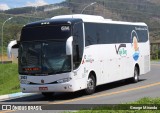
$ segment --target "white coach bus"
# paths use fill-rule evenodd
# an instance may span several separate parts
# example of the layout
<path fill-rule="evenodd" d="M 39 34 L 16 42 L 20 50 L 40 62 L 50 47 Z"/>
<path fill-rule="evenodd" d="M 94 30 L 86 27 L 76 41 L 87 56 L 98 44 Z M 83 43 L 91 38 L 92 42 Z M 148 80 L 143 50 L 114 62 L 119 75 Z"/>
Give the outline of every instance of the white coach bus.
<path fill-rule="evenodd" d="M 78 14 L 76 15 L 66 15 L 58 16 L 54 17 L 49 20 L 40 21 L 29 24 L 23 27 L 19 43 L 19 53 L 18 57 L 19 71 L 20 84 L 22 92 L 26 93 L 35 92 L 39 92 L 46 96 L 51 96 L 55 92 L 74 92 L 80 90 L 85 90 L 88 95 L 94 93 L 96 86 L 112 82 L 130 78 L 134 82 L 138 82 L 139 76 L 146 73 L 150 71 L 150 52 L 148 26 L 144 23 L 135 23 L 129 22 L 113 21 L 109 19 L 105 19 L 101 16 L 85 15 Z"/>

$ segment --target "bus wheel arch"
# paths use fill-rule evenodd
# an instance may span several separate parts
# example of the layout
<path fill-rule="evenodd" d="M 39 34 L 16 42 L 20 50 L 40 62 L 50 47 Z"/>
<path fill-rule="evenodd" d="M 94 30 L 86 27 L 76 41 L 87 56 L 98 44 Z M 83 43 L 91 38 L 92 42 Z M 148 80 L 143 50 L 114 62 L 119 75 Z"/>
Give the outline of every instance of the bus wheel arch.
<path fill-rule="evenodd" d="M 89 94 L 93 94 L 95 91 L 97 80 L 96 73 L 94 71 L 90 71 L 89 76 L 88 74 L 87 87 L 85 90 L 85 93 L 89 95 Z"/>
<path fill-rule="evenodd" d="M 97 84 L 97 80 L 96 73 L 93 71 L 91 71 L 88 77 L 92 75 L 93 75 L 95 79 L 95 83 Z"/>
<path fill-rule="evenodd" d="M 133 83 L 137 83 L 139 81 L 140 69 L 139 64 L 137 62 L 134 67 L 134 76 L 132 77 L 132 81 Z"/>

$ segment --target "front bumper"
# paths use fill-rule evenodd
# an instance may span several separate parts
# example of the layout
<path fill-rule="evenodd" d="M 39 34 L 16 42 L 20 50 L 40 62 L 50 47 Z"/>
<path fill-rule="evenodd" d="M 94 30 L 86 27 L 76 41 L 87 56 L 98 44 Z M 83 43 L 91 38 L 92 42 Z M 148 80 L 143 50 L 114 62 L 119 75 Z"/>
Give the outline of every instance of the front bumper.
<path fill-rule="evenodd" d="M 73 92 L 84 89 L 88 86 L 86 85 L 87 83 L 85 79 L 78 79 L 76 80 L 72 80 L 68 82 L 63 83 L 51 84 L 39 84 L 41 85 L 37 84 L 21 84 L 20 86 L 23 93 L 36 93 L 40 92 L 38 93 L 45 92 Z"/>
<path fill-rule="evenodd" d="M 53 84 L 49 84 L 37 85 L 23 84 L 21 84 L 21 89 L 23 93 L 27 93 L 40 92 L 73 92 L 77 90 L 77 88 L 76 87 L 72 87 L 74 86 L 69 82 L 65 83 Z"/>

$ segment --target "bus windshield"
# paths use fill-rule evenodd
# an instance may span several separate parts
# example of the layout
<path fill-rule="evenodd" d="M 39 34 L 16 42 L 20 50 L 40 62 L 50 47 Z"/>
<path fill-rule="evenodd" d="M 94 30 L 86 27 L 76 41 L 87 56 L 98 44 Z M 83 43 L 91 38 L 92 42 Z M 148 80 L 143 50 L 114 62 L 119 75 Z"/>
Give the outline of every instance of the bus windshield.
<path fill-rule="evenodd" d="M 42 41 L 24 42 L 22 43 L 19 48 L 19 73 L 22 74 L 29 74 L 33 75 L 46 74 L 54 74 L 67 72 L 71 71 L 71 57 L 70 55 L 66 55 L 66 42 L 64 41 L 57 42 L 59 41 L 54 41 L 48 40 L 50 41 Z"/>
<path fill-rule="evenodd" d="M 35 75 L 48 75 L 61 73 L 70 72 L 71 70 L 71 55 L 66 55 L 66 42 L 67 38 L 69 38 L 71 33 L 70 32 L 70 28 L 66 26 L 46 26 L 48 27 L 43 27 L 27 28 L 22 30 L 22 33 L 20 41 L 19 52 L 19 72 L 20 74 Z"/>

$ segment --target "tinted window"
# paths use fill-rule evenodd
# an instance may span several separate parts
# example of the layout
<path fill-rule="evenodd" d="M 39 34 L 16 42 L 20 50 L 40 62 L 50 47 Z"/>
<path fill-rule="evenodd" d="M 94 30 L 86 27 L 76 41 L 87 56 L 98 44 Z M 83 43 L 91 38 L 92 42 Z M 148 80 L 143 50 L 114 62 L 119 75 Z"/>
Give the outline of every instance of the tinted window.
<path fill-rule="evenodd" d="M 33 75 L 42 74 L 40 75 L 46 74 L 50 75 L 51 74 L 62 73 L 71 71 L 71 57 L 70 55 L 66 55 L 66 42 L 64 41 L 53 41 L 49 40 L 47 41 L 38 41 L 28 42 L 24 42 L 20 44 L 19 53 L 19 73 L 22 74 L 28 74 Z"/>
<path fill-rule="evenodd" d="M 60 39 L 58 40 L 64 39 L 62 40 L 66 39 L 65 40 L 69 37 L 71 33 L 70 26 L 68 25 L 49 25 L 51 26 L 47 25 L 49 26 L 41 26 L 31 27 L 23 28 L 22 31 L 21 39 L 19 40 L 23 41 L 27 41 L 40 40 L 46 40 L 51 39 L 49 40 L 56 39 Z"/>
<path fill-rule="evenodd" d="M 114 30 L 115 28 L 115 33 L 116 43 L 130 43 L 131 35 L 132 30 L 130 26 L 126 25 L 113 25 Z M 112 38 L 114 38 L 113 36 Z"/>
<path fill-rule="evenodd" d="M 85 44 L 86 46 L 96 44 L 104 44 L 121 43 L 131 43 L 131 34 L 133 30 L 136 31 L 137 34 L 139 38 L 139 42 L 146 42 L 148 40 L 148 36 L 147 27 L 143 26 L 140 27 L 128 25 L 109 24 L 92 23 L 85 23 L 85 40 L 86 44 Z"/>
<path fill-rule="evenodd" d="M 73 68 L 76 69 L 80 64 L 82 59 L 84 46 L 83 35 L 83 30 L 82 23 L 76 23 L 78 24 L 74 24 L 73 29 L 73 65 L 74 63 Z"/>
<path fill-rule="evenodd" d="M 85 25 L 85 35 L 86 41 L 85 39 L 86 43 L 86 47 L 88 45 L 97 44 L 97 40 L 98 40 L 96 35 L 97 33 L 96 34 L 97 30 L 96 25 L 97 24 L 87 23 Z"/>
<path fill-rule="evenodd" d="M 148 41 L 148 28 L 144 26 L 145 27 L 140 26 L 142 27 L 138 26 L 140 27 L 135 27 L 135 32 L 136 30 L 139 40 L 139 42 L 144 42 Z"/>

